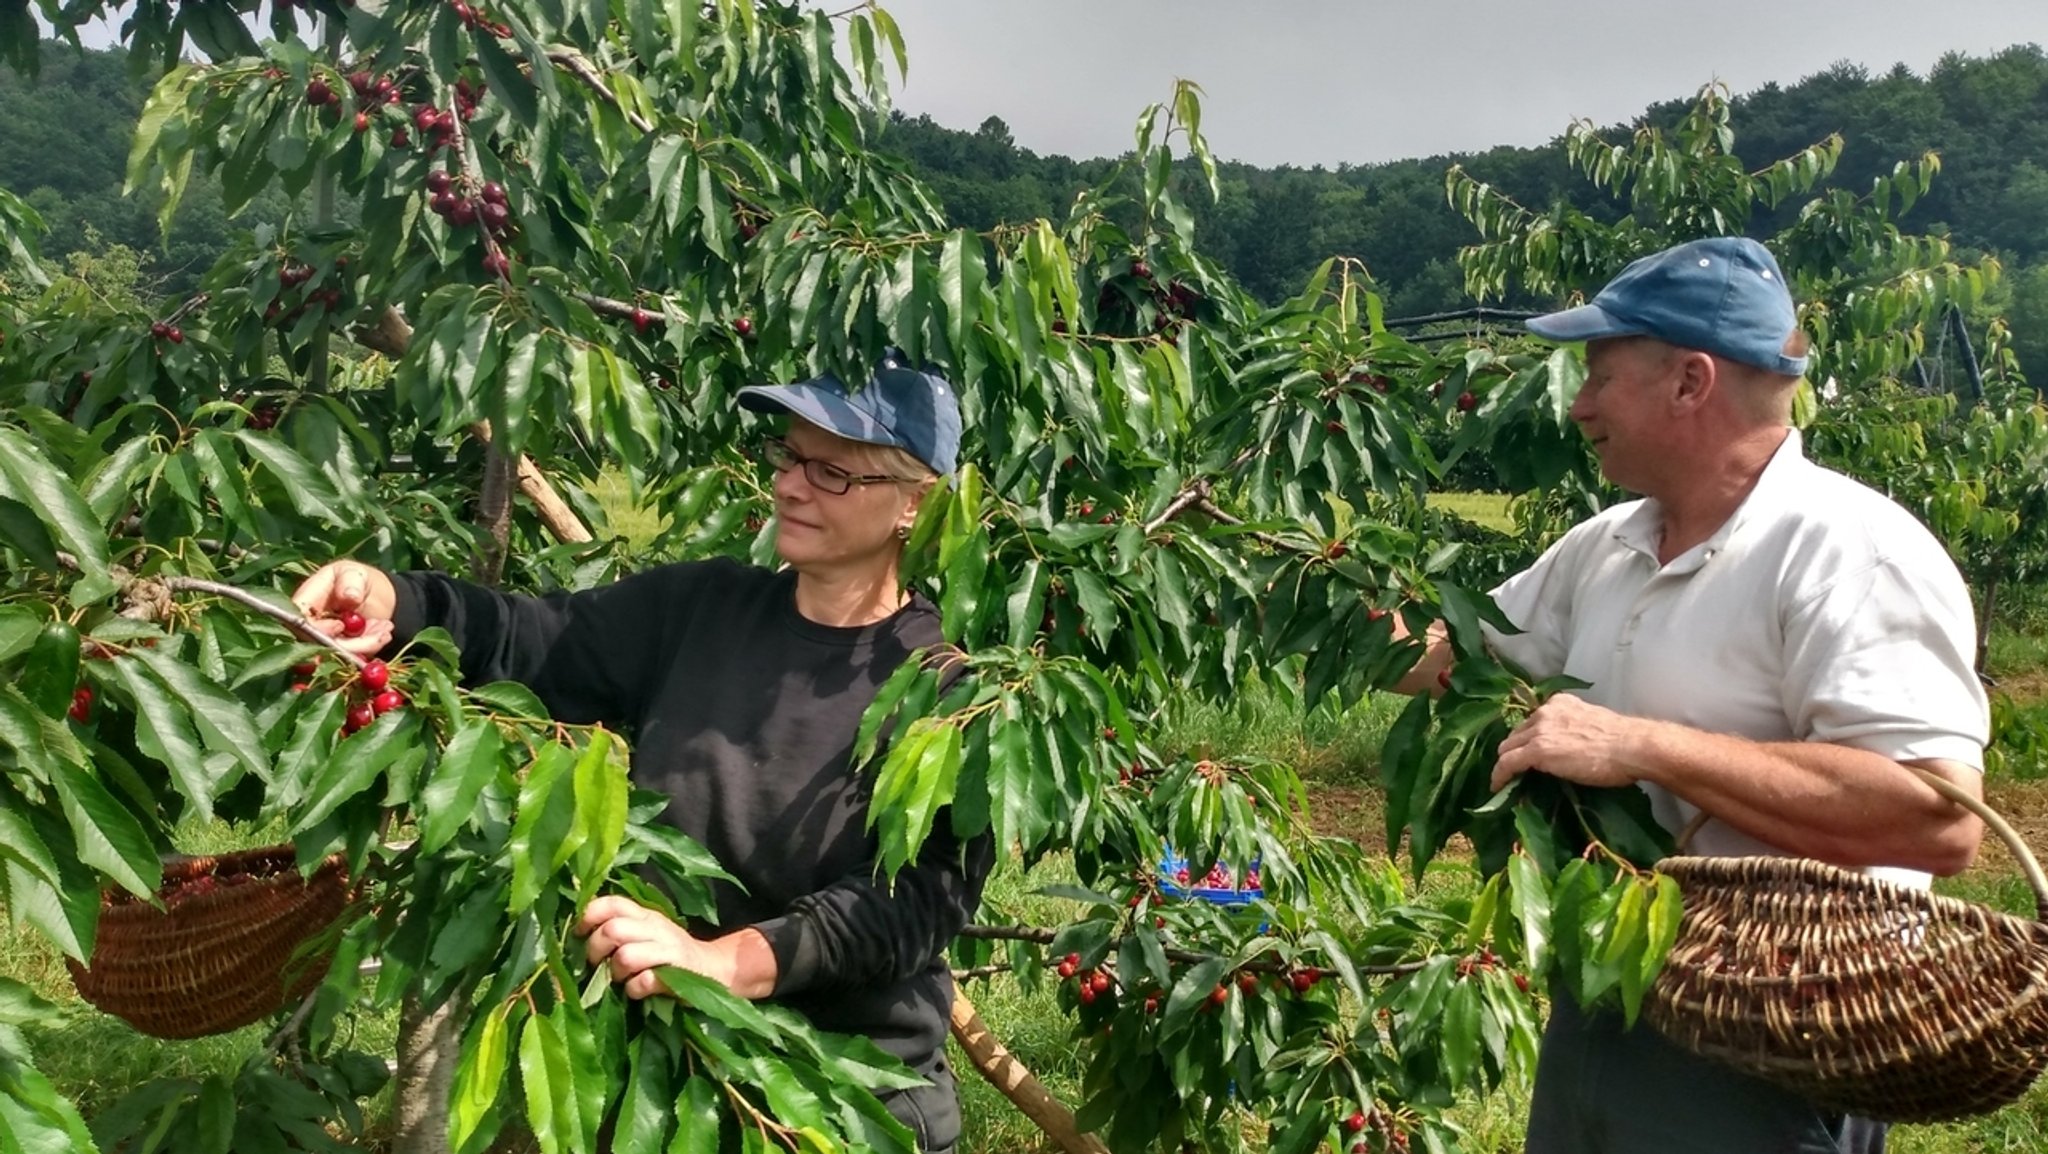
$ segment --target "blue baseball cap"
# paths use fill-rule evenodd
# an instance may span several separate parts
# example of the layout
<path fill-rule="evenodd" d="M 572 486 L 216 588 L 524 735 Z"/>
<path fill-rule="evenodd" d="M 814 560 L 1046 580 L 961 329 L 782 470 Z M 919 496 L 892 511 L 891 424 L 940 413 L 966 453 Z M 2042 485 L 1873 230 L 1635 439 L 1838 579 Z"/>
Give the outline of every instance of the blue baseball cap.
<path fill-rule="evenodd" d="M 753 412 L 786 412 L 852 441 L 901 448 L 942 476 L 956 469 L 963 424 L 955 391 L 942 377 L 908 367 L 893 355 L 884 359 L 867 385 L 855 392 L 831 375 L 793 384 L 748 386 L 737 391 L 740 405 Z"/>
<path fill-rule="evenodd" d="M 1739 237 L 1716 237 L 1688 242 L 1636 260 L 1621 271 L 1586 305 L 1529 319 L 1525 326 L 1537 335 L 1564 343 L 1625 336 L 1648 336 L 1677 347 L 1703 351 L 1785 376 L 1803 376 L 1809 363 L 1806 356 L 1786 356 L 1785 349 L 1799 322 L 1782 270 L 1767 249 L 1756 241 Z"/>

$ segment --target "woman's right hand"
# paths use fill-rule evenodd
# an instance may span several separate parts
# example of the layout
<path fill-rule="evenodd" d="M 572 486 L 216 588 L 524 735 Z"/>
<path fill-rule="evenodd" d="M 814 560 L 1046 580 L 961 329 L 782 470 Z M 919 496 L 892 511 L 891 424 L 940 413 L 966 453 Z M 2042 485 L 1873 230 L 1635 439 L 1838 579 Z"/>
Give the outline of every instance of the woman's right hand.
<path fill-rule="evenodd" d="M 329 563 L 306 578 L 291 596 L 294 603 L 315 628 L 335 639 L 344 648 L 363 657 L 373 656 L 388 645 L 393 635 L 392 617 L 396 607 L 396 588 L 387 574 L 371 565 L 346 560 Z M 345 618 L 352 613 L 361 615 L 365 625 L 358 636 L 345 636 Z"/>

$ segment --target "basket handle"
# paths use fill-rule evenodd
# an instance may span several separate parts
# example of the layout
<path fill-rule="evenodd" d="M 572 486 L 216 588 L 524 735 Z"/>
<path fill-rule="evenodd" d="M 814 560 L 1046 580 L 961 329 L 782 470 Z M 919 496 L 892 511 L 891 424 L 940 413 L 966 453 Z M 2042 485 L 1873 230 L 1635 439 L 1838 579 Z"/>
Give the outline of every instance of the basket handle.
<path fill-rule="evenodd" d="M 1945 798 L 1977 815 L 2009 848 L 2023 871 L 2036 898 L 2037 920 L 2048 924 L 2048 875 L 2025 842 L 2007 821 L 1989 806 L 1940 775 L 1921 767 L 1901 762 L 1903 766 Z M 1675 839 L 1678 853 L 1686 853 L 1695 834 L 1711 817 L 1705 810 L 1699 810 Z"/>
<path fill-rule="evenodd" d="M 2016 830 L 1999 814 L 1981 801 L 1940 775 L 1916 765 L 1901 763 L 1942 796 L 1976 814 L 2009 848 L 2023 871 L 2036 897 L 2038 921 L 2048 922 L 2048 878 L 2038 860 Z"/>

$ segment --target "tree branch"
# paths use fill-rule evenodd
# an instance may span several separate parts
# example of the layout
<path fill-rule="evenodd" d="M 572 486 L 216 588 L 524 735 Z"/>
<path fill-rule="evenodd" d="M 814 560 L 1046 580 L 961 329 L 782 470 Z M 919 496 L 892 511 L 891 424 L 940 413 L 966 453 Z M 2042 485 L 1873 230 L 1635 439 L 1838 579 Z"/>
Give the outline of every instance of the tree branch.
<path fill-rule="evenodd" d="M 282 609 L 241 588 L 204 579 L 175 575 L 150 580 L 160 581 L 166 592 L 199 592 L 231 600 L 278 622 L 303 640 L 324 646 L 339 654 L 345 663 L 359 670 L 365 663 L 364 659 L 344 648 L 336 640 L 313 626 L 309 620 L 300 614 Z"/>
<path fill-rule="evenodd" d="M 564 50 L 549 53 L 548 60 L 568 72 L 621 114 L 629 123 L 642 132 L 651 134 L 654 130 L 653 124 L 634 111 L 626 109 L 588 60 L 579 53 Z"/>
<path fill-rule="evenodd" d="M 1175 519 L 1188 508 L 1208 500 L 1210 489 L 1206 479 L 1197 479 L 1185 488 L 1153 519 L 1145 523 L 1144 532 L 1149 535 Z"/>
<path fill-rule="evenodd" d="M 959 936 L 976 940 L 1006 940 L 1048 945 L 1054 941 L 1059 931 L 1047 928 L 1028 926 L 999 926 L 972 924 L 963 928 Z M 1420 971 L 1426 963 L 1418 962 L 1356 967 L 1356 972 L 1364 976 L 1401 976 Z M 1215 959 L 1217 955 L 1171 948 L 1162 951 L 1168 960 L 1188 964 L 1197 964 Z M 1254 961 L 1241 964 L 1240 969 L 1259 973 L 1282 974 L 1290 972 L 1292 968 L 1281 963 L 1268 961 Z"/>

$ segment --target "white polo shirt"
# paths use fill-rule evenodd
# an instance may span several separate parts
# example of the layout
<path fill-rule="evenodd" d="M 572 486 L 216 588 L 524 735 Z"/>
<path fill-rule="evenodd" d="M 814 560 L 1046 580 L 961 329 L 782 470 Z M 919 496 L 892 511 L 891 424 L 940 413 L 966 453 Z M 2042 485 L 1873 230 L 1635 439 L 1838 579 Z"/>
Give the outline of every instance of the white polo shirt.
<path fill-rule="evenodd" d="M 1903 760 L 1943 758 L 1981 769 L 1989 729 L 1988 702 L 1973 667 L 1976 625 L 1964 581 L 1938 541 L 1908 512 L 1871 488 L 1806 460 L 1799 431 L 1791 430 L 1745 501 L 1713 536 L 1662 567 L 1656 557 L 1663 512 L 1654 498 L 1618 505 L 1575 527 L 1532 566 L 1494 590 L 1497 601 L 1523 634 L 1488 636 L 1498 652 L 1540 677 L 1564 673 L 1590 684 L 1585 699 L 1620 712 L 1763 741 L 1827 741 Z M 1724 855 L 1784 853 L 1721 822 L 1710 821 L 1694 836 L 1691 852 Z M 1697 808 L 1646 782 L 1659 821 L 1675 833 L 1692 820 Z M 1925 874 L 1886 870 L 1892 876 L 1924 880 Z"/>

